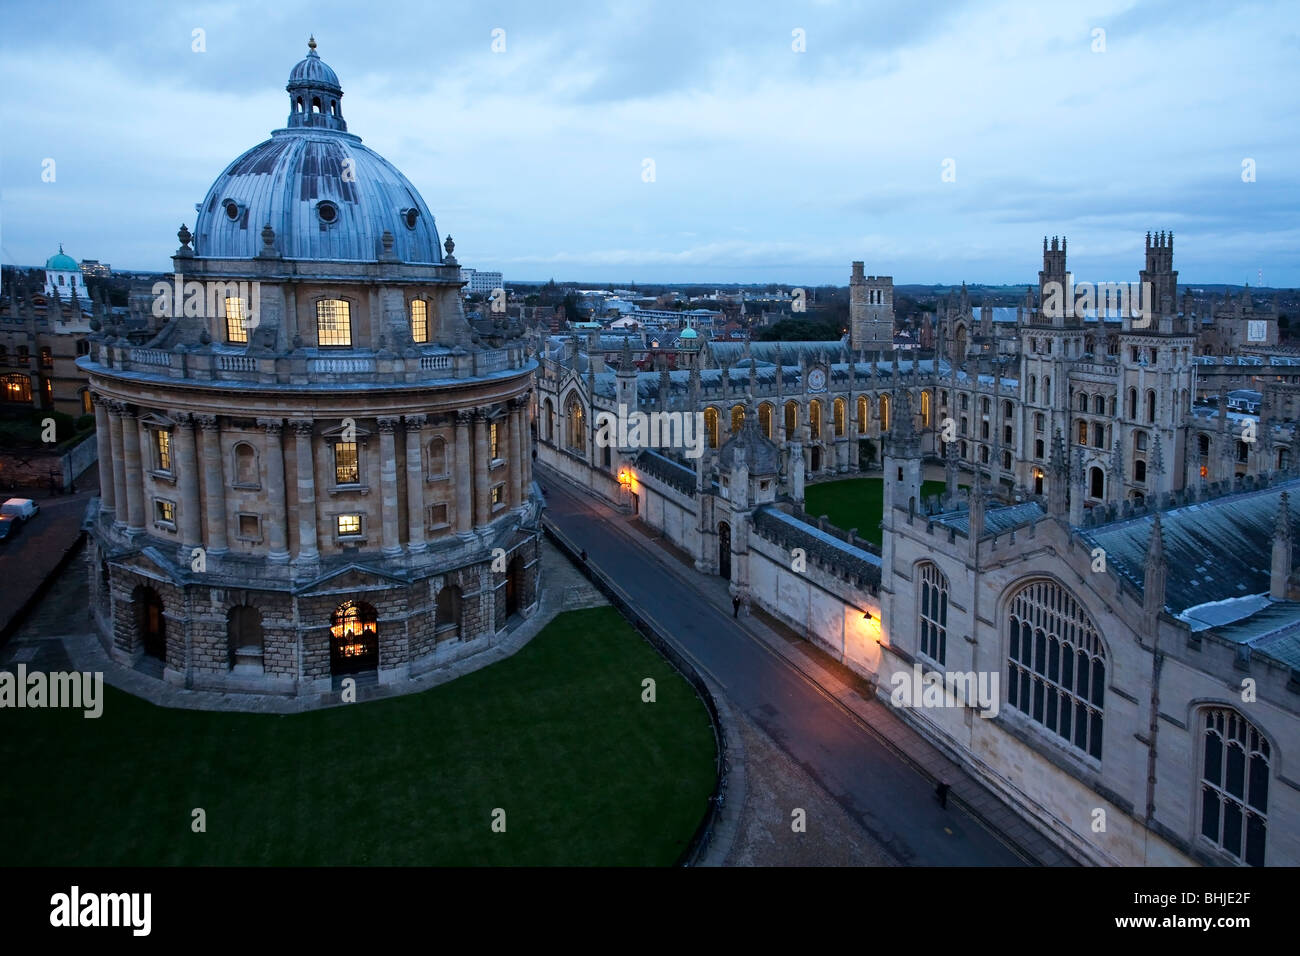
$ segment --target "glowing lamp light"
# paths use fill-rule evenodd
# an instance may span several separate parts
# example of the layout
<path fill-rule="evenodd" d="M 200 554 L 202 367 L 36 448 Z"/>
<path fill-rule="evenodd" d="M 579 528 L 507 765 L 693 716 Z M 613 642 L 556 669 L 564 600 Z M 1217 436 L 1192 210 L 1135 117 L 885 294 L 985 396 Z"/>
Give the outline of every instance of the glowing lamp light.
<path fill-rule="evenodd" d="M 618 481 L 623 485 L 629 485 L 632 481 L 632 475 L 628 469 L 624 468 L 619 471 L 618 476 Z"/>

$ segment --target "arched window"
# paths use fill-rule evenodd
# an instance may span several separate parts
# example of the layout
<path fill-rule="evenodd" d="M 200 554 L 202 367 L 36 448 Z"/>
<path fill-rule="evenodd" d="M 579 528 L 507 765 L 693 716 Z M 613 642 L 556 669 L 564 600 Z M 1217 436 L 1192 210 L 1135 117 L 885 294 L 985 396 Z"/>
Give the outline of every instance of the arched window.
<path fill-rule="evenodd" d="M 1037 403 L 1037 375 L 1031 375 L 1029 379 L 1029 384 L 1028 399 L 1030 403 Z"/>
<path fill-rule="evenodd" d="M 707 406 L 704 411 L 704 419 L 706 431 L 708 438 L 708 444 L 710 448 L 717 448 L 719 445 L 719 412 L 714 406 Z"/>
<path fill-rule="evenodd" d="M 730 429 L 733 434 L 738 433 L 743 426 L 745 415 L 745 406 L 738 404 L 731 409 L 730 418 Z"/>
<path fill-rule="evenodd" d="M 428 476 L 437 477 L 446 475 L 448 471 L 447 454 L 447 442 L 440 436 L 435 436 L 430 441 L 428 447 Z"/>
<path fill-rule="evenodd" d="M 798 404 L 793 401 L 789 401 L 785 404 L 784 411 L 784 425 L 787 440 L 791 440 L 795 437 L 797 430 Z"/>
<path fill-rule="evenodd" d="M 870 412 L 870 406 L 869 399 L 865 396 L 860 396 L 857 401 L 857 427 L 859 435 L 866 434 Z"/>
<path fill-rule="evenodd" d="M 1040 439 L 1035 439 L 1035 459 L 1042 460 L 1044 456 L 1044 440 Z"/>
<path fill-rule="evenodd" d="M 352 343 L 350 316 L 350 305 L 346 300 L 324 299 L 316 303 L 318 333 L 317 344 L 322 347 L 350 347 Z"/>
<path fill-rule="evenodd" d="M 880 430 L 883 432 L 888 431 L 890 427 L 890 418 L 891 412 L 890 403 L 890 399 L 888 395 L 881 395 L 879 400 L 880 404 Z"/>
<path fill-rule="evenodd" d="M 1146 421 L 1149 423 L 1154 423 L 1156 419 L 1156 394 L 1154 390 L 1148 390 L 1146 394 Z"/>
<path fill-rule="evenodd" d="M 428 343 L 429 337 L 427 306 L 427 302 L 421 299 L 413 299 L 410 303 L 410 318 L 412 339 L 416 343 Z"/>
<path fill-rule="evenodd" d="M 949 586 L 948 579 L 933 563 L 925 562 L 919 568 L 919 651 L 941 666 L 946 663 L 946 640 Z"/>
<path fill-rule="evenodd" d="M 809 418 L 810 434 L 811 440 L 816 441 L 821 439 L 822 435 L 822 419 L 823 415 L 821 401 L 814 399 L 809 402 Z"/>
<path fill-rule="evenodd" d="M 247 442 L 239 442 L 234 447 L 233 452 L 234 458 L 235 484 L 253 486 L 259 483 L 258 478 L 257 455 L 252 445 Z"/>
<path fill-rule="evenodd" d="M 1080 392 L 1078 398 L 1078 410 L 1085 413 L 1089 410 L 1088 394 Z"/>
<path fill-rule="evenodd" d="M 760 430 L 764 436 L 769 439 L 773 439 L 773 420 L 774 406 L 770 403 L 764 402 L 759 405 L 758 412 L 758 419 Z"/>
<path fill-rule="evenodd" d="M 1094 423 L 1093 428 L 1093 443 L 1094 447 L 1103 448 L 1108 447 L 1105 438 L 1106 427 L 1099 423 Z"/>
<path fill-rule="evenodd" d="M 1051 387 L 1051 380 L 1050 376 L 1044 376 L 1043 380 L 1042 397 L 1042 404 L 1051 404 L 1052 400 Z"/>
<path fill-rule="evenodd" d="M 931 423 L 931 397 L 929 391 L 923 390 L 921 393 L 921 423 L 923 427 L 929 427 Z M 1007 407 L 1010 408 L 1009 402 Z"/>
<path fill-rule="evenodd" d="M 1127 416 L 1130 419 L 1136 420 L 1137 416 L 1137 389 L 1131 387 L 1128 391 Z"/>
<path fill-rule="evenodd" d="M 1094 758 L 1101 759 L 1106 667 L 1106 653 L 1097 631 L 1085 609 L 1068 590 L 1053 581 L 1036 581 L 1019 589 L 1008 603 L 1008 704 L 1026 716 L 1059 736 L 1065 743 Z"/>
<path fill-rule="evenodd" d="M 844 398 L 836 398 L 833 403 L 833 428 L 835 437 L 844 437 L 846 430 L 846 404 Z"/>
<path fill-rule="evenodd" d="M 990 410 L 991 408 L 989 399 L 987 397 L 983 397 L 980 402 L 981 414 L 986 415 L 990 414 Z"/>
<path fill-rule="evenodd" d="M 1134 461 L 1134 480 L 1137 482 L 1146 482 L 1146 462 L 1140 458 Z"/>
<path fill-rule="evenodd" d="M 1218 848 L 1251 866 L 1264 866 L 1271 753 L 1270 744 L 1255 726 L 1234 710 L 1225 707 L 1202 710 L 1200 728 L 1203 738 L 1201 752 L 1201 835 Z"/>
<path fill-rule="evenodd" d="M 581 453 L 586 453 L 586 439 L 585 418 L 583 406 L 577 396 L 573 395 L 569 400 L 566 412 L 567 425 L 566 446 L 569 450 Z"/>
<path fill-rule="evenodd" d="M 1100 415 L 1105 415 L 1106 403 L 1105 397 L 1101 395 L 1097 395 L 1094 399 L 1094 413 Z"/>
<path fill-rule="evenodd" d="M 349 600 L 338 606 L 331 616 L 331 672 L 342 673 L 374 667 L 378 661 L 378 619 L 376 609 L 367 603 Z"/>
<path fill-rule="evenodd" d="M 1092 467 L 1089 471 L 1089 497 L 1096 499 L 1104 499 L 1104 473 L 1100 467 Z"/>
<path fill-rule="evenodd" d="M 1002 454 L 1002 466 L 1004 470 L 1011 470 L 1012 466 L 1012 453 L 1008 450 L 1004 450 Z"/>
<path fill-rule="evenodd" d="M 544 441 L 554 443 L 554 404 L 549 397 L 542 402 L 542 436 Z"/>

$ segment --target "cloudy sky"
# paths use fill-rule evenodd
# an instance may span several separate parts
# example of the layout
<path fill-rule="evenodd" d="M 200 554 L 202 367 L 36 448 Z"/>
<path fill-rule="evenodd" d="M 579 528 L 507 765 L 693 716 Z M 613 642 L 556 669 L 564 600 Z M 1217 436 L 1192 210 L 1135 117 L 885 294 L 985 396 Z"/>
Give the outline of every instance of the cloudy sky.
<path fill-rule="evenodd" d="M 1185 0 L 1066 2 L 669 2 L 356 3 L 41 3 L 6 0 L 0 14 L 0 260 L 39 265 L 62 242 L 69 254 L 135 269 L 168 269 L 177 231 L 227 162 L 286 122 L 286 77 L 314 31 L 321 56 L 341 77 L 348 128 L 401 169 L 421 192 L 464 265 L 503 270 L 508 278 L 601 281 L 846 283 L 854 259 L 900 283 L 1036 282 L 1043 234 L 1069 236 L 1070 268 L 1081 281 L 1136 279 L 1146 230 L 1173 230 L 1181 281 L 1300 286 L 1300 4 Z M 1253 161 L 1254 182 L 1242 182 L 1245 161 Z"/>

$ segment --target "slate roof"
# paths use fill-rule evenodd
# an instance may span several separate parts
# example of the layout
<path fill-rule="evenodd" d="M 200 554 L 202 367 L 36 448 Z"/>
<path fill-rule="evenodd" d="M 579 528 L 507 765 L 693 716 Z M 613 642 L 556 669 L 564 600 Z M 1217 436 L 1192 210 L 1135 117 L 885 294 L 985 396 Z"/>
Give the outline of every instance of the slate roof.
<path fill-rule="evenodd" d="M 1273 533 L 1282 492 L 1289 492 L 1289 509 L 1292 528 L 1300 528 L 1300 479 L 1292 479 L 1261 490 L 1241 492 L 1160 513 L 1167 569 L 1166 606 L 1174 615 L 1211 603 L 1269 591 Z M 1144 588 L 1144 568 L 1154 517 L 1151 513 L 1079 532 L 1089 544 L 1105 549 L 1107 563 L 1141 592 Z M 1299 535 L 1293 537 L 1293 565 L 1298 567 L 1296 546 L 1300 541 Z"/>
<path fill-rule="evenodd" d="M 810 562 L 819 563 L 830 572 L 874 588 L 878 587 L 881 579 L 881 558 L 864 549 L 852 546 L 831 534 L 799 520 L 772 506 L 763 506 L 755 511 L 753 517 L 754 528 L 760 535 L 778 542 L 785 548 L 803 547 Z"/>
<path fill-rule="evenodd" d="M 1026 502 L 1013 505 L 985 508 L 985 536 L 1002 533 L 1040 519 L 1045 515 L 1044 509 L 1036 502 Z M 936 524 L 952 528 L 960 534 L 969 537 L 970 530 L 969 511 L 964 509 L 934 516 L 932 521 Z"/>

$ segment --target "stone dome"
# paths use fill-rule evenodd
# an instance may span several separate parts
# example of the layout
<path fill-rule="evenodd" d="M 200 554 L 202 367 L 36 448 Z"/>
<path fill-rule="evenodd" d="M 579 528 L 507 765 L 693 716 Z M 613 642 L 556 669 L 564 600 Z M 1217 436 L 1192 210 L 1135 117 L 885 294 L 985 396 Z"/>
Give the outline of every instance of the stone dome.
<path fill-rule="evenodd" d="M 347 131 L 339 105 L 343 95 L 334 71 L 318 59 L 313 39 L 311 52 L 293 68 L 287 88 L 291 107 L 288 125 L 235 159 L 213 183 L 199 207 L 195 228 L 195 255 L 202 258 L 245 259 L 256 257 L 265 249 L 261 231 L 269 224 L 274 233 L 274 252 L 286 259 L 373 262 L 381 260 L 421 264 L 443 264 L 443 255 L 434 217 L 416 189 L 398 169 Z M 385 234 L 391 235 L 391 251 L 385 256 Z"/>

